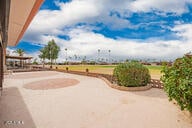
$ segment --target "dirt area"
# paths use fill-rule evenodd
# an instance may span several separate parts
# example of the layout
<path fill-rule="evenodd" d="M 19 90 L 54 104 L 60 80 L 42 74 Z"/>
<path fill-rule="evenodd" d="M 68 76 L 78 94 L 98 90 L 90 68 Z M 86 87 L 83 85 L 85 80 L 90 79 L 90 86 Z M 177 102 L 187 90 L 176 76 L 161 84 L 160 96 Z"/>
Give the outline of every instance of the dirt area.
<path fill-rule="evenodd" d="M 29 83 L 24 85 L 23 87 L 27 89 L 37 90 L 41 90 L 54 89 L 62 88 L 64 87 L 76 85 L 80 82 L 79 81 L 75 79 L 63 78 L 57 78 L 55 79 L 42 80 L 38 81 Z"/>
<path fill-rule="evenodd" d="M 157 89 L 153 88 L 149 90 L 137 92 L 121 91 L 111 88 L 103 81 L 97 78 L 50 71 L 44 71 L 42 72 L 20 73 L 15 73 L 12 78 L 6 78 L 4 82 L 4 88 L 2 96 L 0 98 L 0 128 L 77 128 L 192 128 L 192 118 L 187 116 L 178 106 L 169 101 L 168 97 L 162 89 Z M 49 86 L 66 86 L 66 83 L 62 80 L 70 80 L 76 80 L 80 82 L 75 86 L 70 86 L 58 89 L 36 90 L 27 89 L 22 86 L 33 84 L 32 88 L 37 85 L 38 87 L 50 84 Z M 6 121 L 22 121 L 24 124 L 6 124 Z M 57 79 L 61 82 L 56 83 L 55 79 Z M 20 76 L 25 76 L 24 78 Z"/>

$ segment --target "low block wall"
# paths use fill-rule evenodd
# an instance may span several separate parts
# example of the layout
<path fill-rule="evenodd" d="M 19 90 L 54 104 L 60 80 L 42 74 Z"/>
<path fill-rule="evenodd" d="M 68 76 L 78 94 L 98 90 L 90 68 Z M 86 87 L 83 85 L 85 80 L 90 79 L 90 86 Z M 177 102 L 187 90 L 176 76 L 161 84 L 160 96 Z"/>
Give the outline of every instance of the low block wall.
<path fill-rule="evenodd" d="M 151 81 L 147 86 L 137 87 L 131 87 L 127 88 L 129 87 L 120 86 L 112 82 L 115 81 L 114 77 L 112 75 L 106 74 L 95 73 L 79 71 L 64 70 L 62 69 L 56 69 L 44 68 L 47 70 L 62 72 L 67 73 L 75 74 L 79 75 L 83 75 L 92 77 L 96 77 L 101 79 L 105 81 L 110 87 L 115 88 L 119 90 L 135 91 L 137 90 L 138 91 L 150 89 L 151 87 L 156 88 L 163 89 L 163 83 L 159 80 L 155 79 L 151 79 Z"/>
<path fill-rule="evenodd" d="M 152 87 L 154 88 L 158 88 L 163 89 L 163 83 L 159 80 L 155 79 L 151 79 L 151 81 L 147 86 L 139 87 L 130 87 L 129 89 L 126 87 L 116 85 L 111 82 L 114 81 L 114 77 L 111 75 L 105 74 L 93 73 L 87 72 L 73 71 L 67 70 L 69 71 L 64 70 L 54 69 L 51 70 L 58 71 L 68 73 L 76 74 L 80 75 L 84 75 L 94 77 L 100 78 L 105 81 L 105 82 L 113 88 L 115 88 L 121 90 L 131 90 L 129 91 L 134 90 L 132 91 L 137 90 L 146 90 Z"/>

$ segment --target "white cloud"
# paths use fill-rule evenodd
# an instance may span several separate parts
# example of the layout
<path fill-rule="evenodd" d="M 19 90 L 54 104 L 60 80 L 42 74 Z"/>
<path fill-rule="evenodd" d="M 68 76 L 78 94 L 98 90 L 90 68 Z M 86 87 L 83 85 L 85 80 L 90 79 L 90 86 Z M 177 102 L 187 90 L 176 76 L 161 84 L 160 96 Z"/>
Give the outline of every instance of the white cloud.
<path fill-rule="evenodd" d="M 120 59 L 125 58 L 123 59 L 136 57 L 139 58 L 146 58 L 167 59 L 174 59 L 178 57 L 180 57 L 184 54 L 188 52 L 192 49 L 192 44 L 189 40 L 184 43 L 183 41 L 175 40 L 168 41 L 158 40 L 146 40 L 142 42 L 142 40 L 117 39 L 117 40 L 109 38 L 106 37 L 100 34 L 97 34 L 87 30 L 79 29 L 73 29 L 67 34 L 70 36 L 71 40 L 67 41 L 54 36 L 46 36 L 45 35 L 44 40 L 50 40 L 52 37 L 56 42 L 59 46 L 60 46 L 61 50 L 59 54 L 59 62 L 61 62 L 65 61 L 66 54 L 65 49 L 66 47 L 68 50 L 67 55 L 73 57 L 76 53 L 76 55 L 81 56 L 87 56 L 89 60 L 90 59 L 97 59 L 98 55 L 97 50 L 100 49 L 101 51 L 101 56 L 99 57 L 107 58 L 108 56 L 108 50 L 111 50 L 111 57 L 115 59 Z"/>
<path fill-rule="evenodd" d="M 69 26 L 71 27 L 72 26 L 77 23 L 82 22 L 88 21 L 89 19 L 97 16 L 100 15 L 99 9 L 96 5 L 94 0 L 74 0 L 74 1 L 67 3 L 62 3 L 56 2 L 58 7 L 61 9 L 57 10 L 47 10 L 49 9 L 44 10 L 40 10 L 33 20 L 24 36 L 23 40 L 35 43 L 41 43 L 38 41 L 42 40 L 44 34 L 45 35 L 52 35 L 56 36 L 59 35 L 63 35 L 65 34 L 63 30 L 65 28 Z"/>
<path fill-rule="evenodd" d="M 166 12 L 170 12 L 175 13 L 179 15 L 183 13 L 188 12 L 187 2 L 188 3 L 192 3 L 192 0 L 136 0 L 130 4 L 130 7 L 132 10 L 138 12 L 136 11 L 148 12 L 156 10 L 159 11 Z"/>
<path fill-rule="evenodd" d="M 101 1 L 95 0 L 74 0 L 68 3 L 62 3 L 56 2 L 58 7 L 59 7 L 59 10 L 50 10 L 46 9 L 44 10 L 40 10 L 39 12 L 33 21 L 28 30 L 24 39 L 29 39 L 29 33 L 34 35 L 35 33 L 38 38 L 38 34 L 50 34 L 55 35 L 62 34 L 61 30 L 69 26 L 73 26 L 77 23 L 84 22 L 90 23 L 101 22 L 105 24 L 112 29 L 117 29 L 132 27 L 128 20 L 113 16 L 113 17 L 109 16 L 109 15 L 111 11 L 115 11 L 119 12 L 122 16 L 122 17 L 126 16 L 130 17 L 132 12 L 147 12 L 156 10 L 158 11 L 167 12 L 171 12 L 179 14 L 181 14 L 188 11 L 186 4 L 191 2 L 192 4 L 192 0 L 167 0 L 169 1 L 161 0 L 162 1 L 154 0 L 120 0 L 122 1 L 116 0 L 99 0 Z"/>
<path fill-rule="evenodd" d="M 32 34 L 37 36 L 38 38 L 38 34 L 50 34 L 55 35 L 62 34 L 61 30 L 69 26 L 73 26 L 77 23 L 84 22 L 93 23 L 97 22 L 101 22 L 105 24 L 112 29 L 117 29 L 132 27 L 128 20 L 113 16 L 113 17 L 109 16 L 110 12 L 113 11 L 118 11 L 123 17 L 126 16 L 130 17 L 132 12 L 147 12 L 157 10 L 157 11 L 168 12 L 172 12 L 174 13 L 181 14 L 188 11 L 188 9 L 186 5 L 188 3 L 192 3 L 192 0 L 167 0 L 169 1 L 161 0 L 126 0 L 99 0 L 101 1 L 95 0 L 74 0 L 68 3 L 62 3 L 56 2 L 56 3 L 59 8 L 59 10 L 50 10 L 46 9 L 44 10 L 40 10 L 39 12 L 33 21 L 28 30 L 24 39 L 29 39 L 30 37 L 26 35 Z"/>
<path fill-rule="evenodd" d="M 147 12 L 155 10 L 165 12 L 172 12 L 178 15 L 188 11 L 188 8 L 186 7 L 186 3 L 192 2 L 192 0 L 167 0 L 169 1 L 161 0 L 162 1 L 154 0 L 122 0 L 121 2 L 118 0 L 74 0 L 68 3 L 62 3 L 56 2 L 60 9 L 58 10 L 40 10 L 27 31 L 23 39 L 24 40 L 32 43 L 45 44 L 51 39 L 55 39 L 56 43 L 61 47 L 61 51 L 59 56 L 59 60 L 63 61 L 65 57 L 65 48 L 68 48 L 68 55 L 72 57 L 75 53 L 81 56 L 88 56 L 91 58 L 97 58 L 97 50 L 101 48 L 103 57 L 109 56 L 107 52 L 110 48 L 112 57 L 121 58 L 135 57 L 146 58 L 155 58 L 166 59 L 175 58 L 181 56 L 192 49 L 192 25 L 190 24 L 185 25 L 179 24 L 171 30 L 176 32 L 179 37 L 185 38 L 185 41 L 181 40 L 176 40 L 166 41 L 158 39 L 152 40 L 139 40 L 119 39 L 115 40 L 115 39 L 108 38 L 100 34 L 92 32 L 92 28 L 90 26 L 74 27 L 76 23 L 84 22 L 89 23 L 101 22 L 107 25 L 112 29 L 118 29 L 132 27 L 128 20 L 127 20 L 114 16 L 113 17 L 109 16 L 110 11 L 118 11 L 122 15 L 127 17 L 133 12 Z M 66 35 L 70 36 L 70 40 L 65 40 L 57 37 L 59 35 Z M 34 56 L 37 56 L 37 53 L 34 53 Z"/>
<path fill-rule="evenodd" d="M 45 34 L 47 33 L 50 34 L 50 33 L 55 34 L 53 33 L 57 34 L 59 33 L 59 29 L 61 29 L 65 26 L 71 25 L 78 22 L 85 21 L 90 18 L 98 16 L 100 14 L 98 9 L 97 6 L 94 5 L 94 1 L 90 0 L 85 1 L 81 0 L 76 0 L 69 3 L 58 3 L 60 10 L 40 10 L 35 19 L 32 23 L 29 29 L 29 31 L 31 30 L 41 32 Z M 55 30 L 56 29 L 58 30 Z"/>
<path fill-rule="evenodd" d="M 191 40 L 192 42 L 192 24 L 178 24 L 180 25 L 176 25 L 172 30 L 172 31 L 176 32 L 177 35 L 183 39 L 187 40 Z"/>
<path fill-rule="evenodd" d="M 71 32 L 72 34 L 72 39 L 68 42 L 72 49 L 77 49 L 79 50 L 79 54 L 90 55 L 97 52 L 97 49 L 99 49 L 107 51 L 108 49 L 112 50 L 112 55 L 115 56 L 120 56 L 129 57 L 129 56 L 133 57 L 135 56 L 140 57 L 161 58 L 165 58 L 170 57 L 174 58 L 180 56 L 181 56 L 189 50 L 192 49 L 192 43 L 189 41 L 185 43 L 181 41 L 175 40 L 169 41 L 157 40 L 149 41 L 145 40 L 145 42 L 137 41 L 138 40 L 121 39 L 115 40 L 110 38 L 104 37 L 104 36 L 100 34 L 96 34 L 92 32 L 88 32 L 76 30 L 75 30 Z"/>

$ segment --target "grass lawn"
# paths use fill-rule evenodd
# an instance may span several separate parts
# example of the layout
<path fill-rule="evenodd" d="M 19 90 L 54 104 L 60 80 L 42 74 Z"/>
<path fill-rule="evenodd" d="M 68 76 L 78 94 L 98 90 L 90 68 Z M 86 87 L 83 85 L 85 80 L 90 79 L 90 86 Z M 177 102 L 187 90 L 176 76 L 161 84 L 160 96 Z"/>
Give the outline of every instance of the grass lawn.
<path fill-rule="evenodd" d="M 117 65 L 55 65 L 52 67 L 56 67 L 57 66 L 59 70 L 60 69 L 64 69 L 65 70 L 67 66 L 70 69 L 68 70 L 77 71 L 85 71 L 87 67 L 89 70 L 89 72 L 98 73 L 109 74 L 113 74 L 113 70 L 116 66 Z M 152 78 L 156 79 L 160 79 L 162 66 L 154 66 L 148 65 L 150 66 L 146 66 L 149 70 L 152 77 Z"/>

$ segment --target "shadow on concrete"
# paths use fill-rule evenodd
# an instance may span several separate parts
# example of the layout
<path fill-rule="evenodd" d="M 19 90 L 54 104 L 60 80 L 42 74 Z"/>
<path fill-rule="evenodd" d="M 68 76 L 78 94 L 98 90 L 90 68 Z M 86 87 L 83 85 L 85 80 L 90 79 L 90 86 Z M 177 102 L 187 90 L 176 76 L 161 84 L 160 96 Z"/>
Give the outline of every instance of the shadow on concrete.
<path fill-rule="evenodd" d="M 19 91 L 16 87 L 12 87 L 8 88 L 5 88 L 1 97 L 0 98 L 0 128 L 36 128 L 35 124 L 25 103 L 22 97 L 22 96 Z M 11 121 L 15 121 L 16 122 L 11 122 Z"/>
<path fill-rule="evenodd" d="M 166 94 L 163 89 L 154 88 L 150 88 L 152 89 L 144 91 L 140 91 L 132 92 L 137 95 L 150 97 L 159 98 L 168 98 Z"/>

